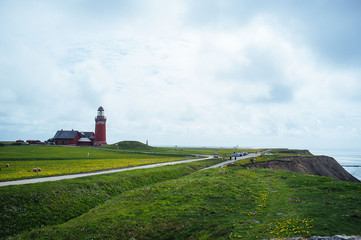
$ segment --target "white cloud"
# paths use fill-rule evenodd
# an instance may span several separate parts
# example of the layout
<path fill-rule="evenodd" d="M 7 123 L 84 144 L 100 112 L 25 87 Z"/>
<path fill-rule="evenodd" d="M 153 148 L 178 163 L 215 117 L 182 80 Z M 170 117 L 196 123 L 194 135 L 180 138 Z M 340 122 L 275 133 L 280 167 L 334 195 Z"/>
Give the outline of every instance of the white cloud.
<path fill-rule="evenodd" d="M 39 132 L 38 138 L 49 139 L 58 129 L 72 128 L 91 131 L 94 126 L 93 118 L 99 105 L 103 105 L 108 119 L 108 142 L 127 139 L 150 140 L 153 144 L 170 145 L 238 145 L 253 146 L 257 145 L 316 146 L 321 140 L 333 145 L 335 140 L 344 145 L 360 137 L 361 127 L 357 119 L 361 117 L 359 92 L 360 88 L 360 71 L 349 68 L 333 68 L 323 63 L 306 42 L 276 16 L 271 13 L 250 14 L 246 21 L 240 23 L 220 14 L 216 25 L 203 27 L 198 24 L 192 25 L 188 18 L 192 5 L 182 1 L 171 2 L 165 1 L 142 2 L 126 4 L 123 9 L 113 10 L 107 15 L 105 9 L 92 9 L 80 14 L 81 3 L 72 8 L 67 4 L 49 4 L 27 5 L 28 10 L 22 7 L 12 7 L 7 15 L 1 18 L 11 26 L 0 25 L 0 29 L 5 29 L 6 35 L 0 42 L 5 43 L 0 49 L 4 53 L 0 60 L 0 70 L 7 73 L 1 77 L 2 85 L 0 103 L 6 106 L 0 114 L 0 119 L 11 119 L 16 127 L 21 126 L 21 131 L 2 135 L 7 138 L 19 138 Z M 351 140 L 345 141 L 344 132 L 348 132 Z M 16 19 L 11 13 L 22 14 Z M 98 22 L 94 20 L 95 15 L 101 17 Z"/>

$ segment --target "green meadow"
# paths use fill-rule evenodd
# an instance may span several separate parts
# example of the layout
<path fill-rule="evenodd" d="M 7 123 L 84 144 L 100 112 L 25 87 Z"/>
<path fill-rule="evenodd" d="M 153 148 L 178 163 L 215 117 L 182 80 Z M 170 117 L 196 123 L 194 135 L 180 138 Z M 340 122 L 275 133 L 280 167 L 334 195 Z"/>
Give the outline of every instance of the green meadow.
<path fill-rule="evenodd" d="M 259 149 L 240 149 L 220 148 L 181 148 L 177 147 L 168 148 L 160 147 L 155 150 L 155 152 L 166 154 L 176 154 L 174 153 L 183 154 L 206 155 L 213 155 L 214 153 L 218 153 L 219 157 L 229 158 L 230 155 L 235 152 L 239 153 L 240 152 L 246 152 L 251 153 L 259 151 Z"/>
<path fill-rule="evenodd" d="M 306 157 L 311 157 L 315 155 L 310 155 L 291 153 L 279 153 L 274 151 L 272 154 L 273 155 L 268 155 L 262 154 L 262 155 L 252 159 L 255 161 L 253 161 L 254 163 L 271 161 L 273 160 L 277 160 L 282 161 L 283 157 L 299 156 Z M 236 161 L 238 162 L 233 163 L 233 165 L 245 166 L 250 163 L 250 159 L 245 159 L 241 160 Z"/>
<path fill-rule="evenodd" d="M 175 179 L 191 173 L 203 168 L 219 163 L 221 159 L 212 159 L 202 161 L 162 167 L 122 172 L 85 177 L 69 180 L 31 184 L 0 187 L 0 239 L 4 239 L 8 236 L 15 235 L 27 230 L 30 230 L 50 225 L 60 224 L 77 217 L 89 211 L 93 208 L 123 193 L 133 189 L 170 179 Z"/>
<path fill-rule="evenodd" d="M 361 235 L 361 183 L 339 182 L 332 178 L 298 174 L 286 171 L 277 171 L 266 169 L 246 169 L 249 159 L 239 161 L 226 167 L 204 170 L 200 169 L 222 162 L 222 158 L 218 158 L 177 165 L 99 175 L 74 179 L 34 184 L 0 187 L 0 239 L 235 239 L 262 239 L 296 237 L 327 236 L 338 234 L 351 235 Z M 37 146 L 25 146 L 19 149 L 2 147 L 0 157 L 1 161 L 11 154 L 12 164 L 27 162 L 49 162 L 64 163 L 92 161 L 98 166 L 103 161 L 138 160 L 142 157 L 169 160 L 195 153 L 195 155 L 212 154 L 216 150 L 220 155 L 233 153 L 233 149 L 201 149 L 155 148 L 136 143 L 126 143 L 122 146 L 108 146 L 102 149 Z M 297 152 L 278 153 L 275 149 L 274 155 L 258 157 L 255 162 L 274 160 L 280 157 L 298 155 Z M 89 151 L 91 159 L 86 159 Z"/>
<path fill-rule="evenodd" d="M 119 150 L 77 147 L 53 146 L 48 146 L 10 145 L 0 147 L 0 181 L 4 181 L 20 179 L 70 174 L 108 169 L 121 168 L 156 163 L 181 160 L 192 158 L 191 156 L 181 155 L 143 153 L 141 152 L 130 152 Z M 33 168 L 40 168 L 41 172 L 34 172 Z M 5 167 L 8 163 L 9 167 Z"/>
<path fill-rule="evenodd" d="M 260 149 L 242 149 L 224 148 L 218 147 L 220 148 L 212 147 L 214 148 L 204 147 L 155 147 L 147 146 L 144 144 L 138 142 L 128 141 L 118 142 L 118 147 L 114 144 L 110 144 L 102 147 L 103 148 L 116 150 L 117 149 L 121 149 L 127 151 L 138 151 L 136 152 L 143 151 L 150 152 L 156 154 L 161 154 L 184 155 L 213 155 L 214 153 L 218 153 L 220 157 L 228 157 L 234 152 L 248 152 L 250 153 L 260 151 Z"/>
<path fill-rule="evenodd" d="M 266 169 L 257 169 L 247 170 L 239 166 L 234 166 L 195 172 L 184 176 L 162 181 L 115 194 L 113 198 L 97 206 L 86 213 L 63 223 L 33 228 L 9 239 L 261 239 L 295 237 L 310 237 L 316 235 L 322 236 L 340 234 L 352 235 L 361 234 L 361 183 L 338 182 L 331 178 L 297 174 L 285 171 L 274 171 Z M 50 216 L 57 215 L 55 211 L 49 209 Z M 85 195 L 86 191 L 78 193 Z M 26 206 L 32 204 L 22 203 Z"/>
<path fill-rule="evenodd" d="M 34 145 L 9 145 L 0 147 L 0 160 L 12 160 L 16 161 L 23 160 L 47 160 L 51 159 L 53 160 L 76 159 L 86 159 L 89 152 L 89 156 L 93 159 L 108 158 L 117 158 L 123 152 L 109 151 L 102 150 L 95 148 L 80 147 L 62 146 L 35 145 Z"/>

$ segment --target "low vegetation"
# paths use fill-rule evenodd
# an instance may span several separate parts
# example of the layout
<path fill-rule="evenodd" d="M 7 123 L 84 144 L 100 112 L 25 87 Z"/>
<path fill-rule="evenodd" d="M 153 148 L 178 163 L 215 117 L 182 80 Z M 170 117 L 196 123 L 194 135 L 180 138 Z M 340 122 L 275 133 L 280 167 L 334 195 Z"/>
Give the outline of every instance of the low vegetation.
<path fill-rule="evenodd" d="M 23 145 L 21 146 L 4 146 L 0 148 L 0 181 L 5 181 L 21 179 L 69 174 L 102 170 L 107 169 L 121 168 L 163 162 L 174 161 L 193 158 L 185 155 L 179 155 L 175 156 L 170 154 L 158 155 L 160 154 L 147 154 L 140 152 L 111 151 L 102 149 L 78 147 L 50 146 L 33 146 Z M 34 168 L 40 168 L 42 171 L 33 171 Z"/>
<path fill-rule="evenodd" d="M 82 147 L 60 146 L 34 145 L 9 145 L 7 146 L 0 147 L 0 160 L 2 161 L 9 160 L 7 161 L 38 160 L 55 160 L 78 159 L 84 159 L 88 158 L 88 154 L 93 159 L 104 159 L 119 158 L 123 153 L 120 151 L 110 151 L 102 150 L 95 148 Z"/>
<path fill-rule="evenodd" d="M 341 182 L 331 178 L 265 169 L 247 169 L 246 165 L 250 163 L 249 159 L 238 161 L 226 167 L 197 171 L 203 168 L 223 161 L 219 158 L 184 164 L 150 169 L 138 170 L 61 181 L 0 188 L 0 239 L 259 239 L 320 236 L 340 234 L 351 235 L 361 235 L 361 183 Z M 28 154 L 35 159 L 27 159 L 19 153 L 10 164 L 9 168 L 17 162 L 34 162 L 38 153 L 40 161 L 68 162 L 75 161 L 94 161 L 98 166 L 103 161 L 111 162 L 119 156 L 152 156 L 170 158 L 184 154 L 209 155 L 215 152 L 228 158 L 234 149 L 212 149 L 194 148 L 190 149 L 170 148 L 149 148 L 138 150 L 131 141 L 123 146 L 109 146 L 105 150 L 93 149 L 94 159 L 84 159 L 80 156 L 89 148 L 75 148 L 79 155 L 67 155 L 63 152 L 60 159 L 53 160 L 47 159 L 49 152 L 42 152 L 34 146 L 34 153 Z M 305 157 L 311 155 L 306 151 L 282 149 L 271 151 L 272 155 L 264 155 L 255 159 L 254 162 L 267 161 L 300 154 Z M 259 150 L 236 150 L 237 152 Z"/>
<path fill-rule="evenodd" d="M 133 151 L 137 150 L 137 151 L 141 150 L 150 151 L 156 148 L 153 147 L 137 141 L 121 141 L 114 144 L 110 144 L 108 145 L 102 146 L 102 148 L 124 150 L 129 150 Z"/>
<path fill-rule="evenodd" d="M 186 147 L 152 147 L 142 143 L 134 141 L 125 141 L 117 143 L 119 145 L 112 144 L 101 147 L 108 149 L 115 149 L 127 151 L 135 151 L 144 150 L 148 152 L 148 153 L 159 154 L 182 155 L 213 155 L 214 153 L 218 153 L 220 157 L 228 157 L 234 152 L 253 152 L 260 151 L 257 149 L 244 149 L 224 148 L 218 147 L 220 148 L 192 147 L 194 148 Z"/>
<path fill-rule="evenodd" d="M 87 212 L 96 206 L 128 190 L 145 186 L 166 180 L 178 178 L 208 166 L 219 163 L 220 159 L 211 159 L 202 161 L 170 166 L 140 170 L 134 170 L 110 174 L 106 174 L 69 180 L 32 184 L 0 187 L 0 239 L 10 235 L 14 235 L 23 231 L 44 226 L 62 223 Z"/>
<path fill-rule="evenodd" d="M 261 169 L 247 170 L 238 166 L 213 169 L 198 172 L 176 179 L 166 181 L 127 191 L 111 200 L 95 208 L 88 213 L 62 224 L 35 229 L 17 236 L 11 239 L 253 239 L 276 238 L 299 236 L 308 237 L 315 235 L 352 234 L 360 234 L 361 216 L 361 185 L 357 183 L 339 182 L 331 178 L 297 174 L 290 172 Z"/>
<path fill-rule="evenodd" d="M 245 166 L 252 162 L 250 161 L 252 160 L 254 164 L 255 163 L 271 161 L 276 160 L 281 161 L 288 157 L 302 156 L 303 157 L 310 157 L 314 156 L 311 154 L 306 150 L 298 150 L 278 149 L 274 149 L 266 153 L 263 153 L 262 155 L 255 158 L 239 160 L 237 162 L 230 164 L 232 165 Z"/>
<path fill-rule="evenodd" d="M 122 168 L 142 165 L 156 163 L 174 161 L 187 159 L 184 157 L 175 157 L 157 156 L 157 157 L 150 155 L 149 156 L 142 154 L 140 155 L 128 153 L 122 156 L 122 158 L 116 159 L 106 159 L 62 160 L 58 160 L 22 161 L 0 161 L 0 165 L 6 166 L 5 163 L 9 164 L 9 167 L 3 168 L 0 174 L 0 181 L 5 181 L 22 179 L 27 178 L 44 177 L 78 173 L 95 171 L 118 168 Z M 33 171 L 34 167 L 42 169 L 40 171 Z"/>

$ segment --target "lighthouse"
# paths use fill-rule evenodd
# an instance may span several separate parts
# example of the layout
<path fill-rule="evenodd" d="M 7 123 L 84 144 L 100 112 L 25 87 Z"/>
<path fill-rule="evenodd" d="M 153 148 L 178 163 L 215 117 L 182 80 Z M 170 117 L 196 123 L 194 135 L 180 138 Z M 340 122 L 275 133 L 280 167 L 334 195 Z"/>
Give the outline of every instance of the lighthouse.
<path fill-rule="evenodd" d="M 107 145 L 106 140 L 106 118 L 104 115 L 104 109 L 101 105 L 98 109 L 96 118 L 95 119 L 95 132 L 94 145 L 96 146 Z"/>

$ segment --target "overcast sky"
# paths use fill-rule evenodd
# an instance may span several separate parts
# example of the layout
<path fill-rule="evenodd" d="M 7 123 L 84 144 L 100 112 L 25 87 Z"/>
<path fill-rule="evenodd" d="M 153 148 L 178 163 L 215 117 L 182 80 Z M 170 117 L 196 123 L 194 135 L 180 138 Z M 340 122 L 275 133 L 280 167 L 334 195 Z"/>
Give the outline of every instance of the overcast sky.
<path fill-rule="evenodd" d="M 107 139 L 109 143 L 125 140 L 149 141 L 150 145 L 250 147 L 329 148 L 361 147 L 361 1 L 357 0 L 293 0 L 256 1 L 228 0 L 159 0 L 139 1 L 55 0 L 49 1 L 23 0 L 0 0 L 0 140 L 34 139 L 45 140 L 52 138 L 58 129 L 74 129 L 82 131 L 94 131 L 94 117 L 99 106 L 103 106 L 107 117 Z"/>

